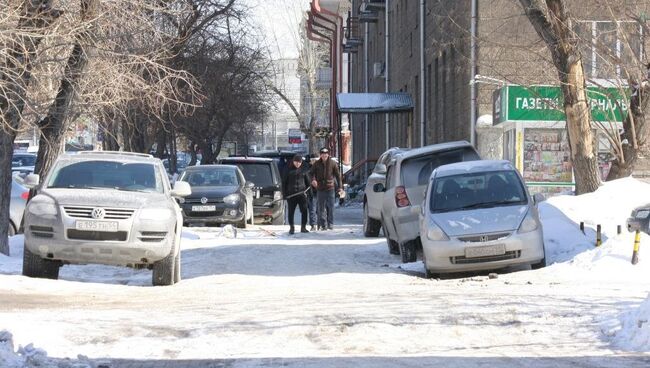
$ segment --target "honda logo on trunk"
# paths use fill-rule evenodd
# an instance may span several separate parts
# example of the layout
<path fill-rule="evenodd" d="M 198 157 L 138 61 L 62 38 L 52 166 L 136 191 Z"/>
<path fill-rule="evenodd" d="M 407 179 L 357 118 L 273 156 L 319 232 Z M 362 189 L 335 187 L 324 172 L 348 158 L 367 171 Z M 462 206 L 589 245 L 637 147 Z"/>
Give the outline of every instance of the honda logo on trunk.
<path fill-rule="evenodd" d="M 487 242 L 489 239 L 490 238 L 486 235 L 482 236 L 480 236 L 480 242 Z"/>

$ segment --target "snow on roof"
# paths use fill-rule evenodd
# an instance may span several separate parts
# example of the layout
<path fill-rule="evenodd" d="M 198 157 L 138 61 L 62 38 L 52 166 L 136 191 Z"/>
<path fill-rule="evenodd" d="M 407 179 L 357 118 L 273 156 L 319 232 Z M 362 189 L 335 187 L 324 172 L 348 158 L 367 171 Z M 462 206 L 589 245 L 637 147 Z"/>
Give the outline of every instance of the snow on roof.
<path fill-rule="evenodd" d="M 494 171 L 515 170 L 512 164 L 506 160 L 478 160 L 474 161 L 467 161 L 439 166 L 436 170 L 436 177 L 443 177 L 457 175 L 467 173 L 473 173 Z"/>
<path fill-rule="evenodd" d="M 339 93 L 337 96 L 337 105 L 339 113 L 375 113 L 406 112 L 414 109 L 413 101 L 409 93 Z"/>

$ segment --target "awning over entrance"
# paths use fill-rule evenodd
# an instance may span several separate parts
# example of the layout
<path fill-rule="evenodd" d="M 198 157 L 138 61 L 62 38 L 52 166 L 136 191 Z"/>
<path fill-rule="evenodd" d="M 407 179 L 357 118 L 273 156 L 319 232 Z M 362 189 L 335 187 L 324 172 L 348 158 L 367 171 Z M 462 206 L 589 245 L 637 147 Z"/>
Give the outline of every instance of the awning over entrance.
<path fill-rule="evenodd" d="M 337 105 L 339 113 L 357 113 L 361 114 L 388 113 L 408 112 L 414 109 L 413 101 L 409 93 L 341 93 L 337 95 Z"/>

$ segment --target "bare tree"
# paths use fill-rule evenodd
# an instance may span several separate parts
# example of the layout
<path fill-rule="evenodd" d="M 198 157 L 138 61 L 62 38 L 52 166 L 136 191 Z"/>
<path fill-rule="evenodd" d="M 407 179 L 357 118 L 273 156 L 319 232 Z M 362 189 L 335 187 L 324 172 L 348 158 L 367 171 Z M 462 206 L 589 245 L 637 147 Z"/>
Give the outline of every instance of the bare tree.
<path fill-rule="evenodd" d="M 561 89 L 563 94 L 569 142 L 576 181 L 576 193 L 581 194 L 595 191 L 601 183 L 598 167 L 598 159 L 593 145 L 594 141 L 591 125 L 591 112 L 586 93 L 586 82 L 581 54 L 572 29 L 572 19 L 567 10 L 563 0 L 520 0 L 528 18 L 539 35 L 543 39 L 551 54 L 554 66 L 557 70 Z"/>

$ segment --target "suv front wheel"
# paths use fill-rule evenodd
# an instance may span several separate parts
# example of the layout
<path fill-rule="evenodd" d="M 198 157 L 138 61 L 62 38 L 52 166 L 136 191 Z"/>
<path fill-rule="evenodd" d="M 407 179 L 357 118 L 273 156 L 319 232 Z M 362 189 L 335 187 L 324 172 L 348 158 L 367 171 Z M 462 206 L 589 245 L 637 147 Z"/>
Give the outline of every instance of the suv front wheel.
<path fill-rule="evenodd" d="M 176 244 L 174 244 L 169 255 L 164 258 L 160 261 L 154 262 L 153 266 L 152 279 L 152 284 L 155 286 L 169 286 L 174 284 L 176 278 L 180 279 L 180 274 L 176 275 L 175 272 L 175 265 L 177 262 L 180 263 L 180 254 L 176 256 Z"/>
<path fill-rule="evenodd" d="M 60 264 L 59 262 L 52 261 L 44 259 L 30 251 L 25 244 L 24 249 L 23 266 L 22 275 L 35 278 L 58 279 Z"/>

